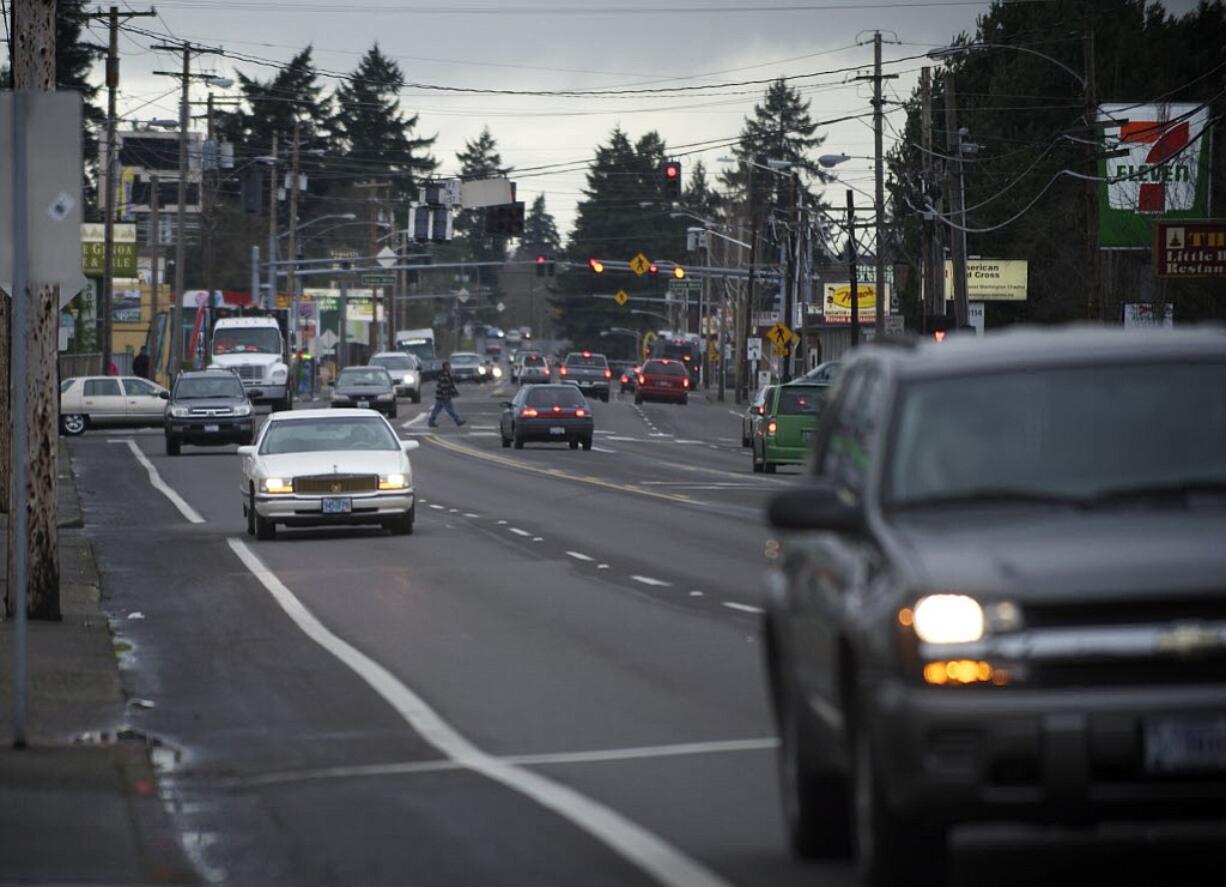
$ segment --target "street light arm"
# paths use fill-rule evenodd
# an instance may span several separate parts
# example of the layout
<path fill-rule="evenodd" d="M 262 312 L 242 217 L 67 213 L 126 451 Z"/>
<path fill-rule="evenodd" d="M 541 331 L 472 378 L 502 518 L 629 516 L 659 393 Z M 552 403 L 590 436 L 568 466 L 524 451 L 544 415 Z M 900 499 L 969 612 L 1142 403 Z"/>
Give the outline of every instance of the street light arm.
<path fill-rule="evenodd" d="M 1061 68 L 1076 80 L 1084 91 L 1088 85 L 1084 76 L 1064 63 L 1053 57 L 1042 52 L 1027 47 L 1009 44 L 979 42 L 962 46 L 949 46 L 927 52 L 927 57 L 934 60 L 942 60 L 955 55 L 963 54 L 977 48 L 990 48 L 1007 49 L 1028 54 L 1042 58 Z"/>

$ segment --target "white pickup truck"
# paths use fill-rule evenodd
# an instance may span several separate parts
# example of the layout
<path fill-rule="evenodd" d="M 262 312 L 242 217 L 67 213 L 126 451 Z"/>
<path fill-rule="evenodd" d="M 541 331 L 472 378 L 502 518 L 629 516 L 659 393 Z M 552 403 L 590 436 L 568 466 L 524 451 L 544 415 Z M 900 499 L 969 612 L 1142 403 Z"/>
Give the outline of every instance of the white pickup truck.
<path fill-rule="evenodd" d="M 283 340 L 277 320 L 271 317 L 235 317 L 218 320 L 213 327 L 209 367 L 230 369 L 237 372 L 252 402 L 271 404 L 273 411 L 293 409 L 292 386 L 289 381 L 289 369 L 283 358 Z"/>

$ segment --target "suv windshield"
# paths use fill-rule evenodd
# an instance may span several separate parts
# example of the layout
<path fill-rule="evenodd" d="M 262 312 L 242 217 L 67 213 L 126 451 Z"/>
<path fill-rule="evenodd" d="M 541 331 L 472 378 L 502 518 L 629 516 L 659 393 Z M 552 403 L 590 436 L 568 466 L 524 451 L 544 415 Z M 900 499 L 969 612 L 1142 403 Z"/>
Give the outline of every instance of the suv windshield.
<path fill-rule="evenodd" d="M 273 455 L 289 453 L 355 450 L 396 450 L 401 445 L 386 423 L 378 417 L 332 417 L 300 420 L 284 420 L 271 422 L 261 444 L 260 453 Z"/>
<path fill-rule="evenodd" d="M 569 354 L 566 358 L 565 365 L 569 367 L 590 367 L 607 368 L 607 362 L 604 355 L 594 354 L 587 355 L 581 354 Z"/>
<path fill-rule="evenodd" d="M 398 350 L 408 352 L 420 360 L 434 360 L 436 355 L 433 341 L 425 339 L 409 339 L 397 343 Z"/>
<path fill-rule="evenodd" d="M 223 328 L 215 331 L 213 341 L 213 352 L 215 355 L 239 353 L 281 354 L 281 339 L 279 331 L 272 327 L 257 327 L 255 328 Z"/>
<path fill-rule="evenodd" d="M 389 369 L 402 370 L 409 370 L 417 368 L 417 361 L 412 355 L 406 354 L 400 355 L 389 355 L 377 356 L 371 359 L 371 364 Z"/>
<path fill-rule="evenodd" d="M 241 399 L 246 396 L 242 385 L 238 379 L 228 373 L 205 376 L 181 376 L 174 388 L 174 399 L 231 398 Z"/>
<path fill-rule="evenodd" d="M 341 371 L 337 382 L 337 386 L 386 386 L 390 384 L 390 378 L 386 370 L 381 368 L 347 368 Z"/>
<path fill-rule="evenodd" d="M 779 397 L 776 415 L 817 415 L 826 399 L 825 392 L 818 387 L 784 386 L 779 389 Z"/>
<path fill-rule="evenodd" d="M 481 359 L 478 355 L 470 353 L 453 353 L 449 360 L 452 366 L 471 366 L 480 364 Z"/>
<path fill-rule="evenodd" d="M 887 468 L 884 504 L 893 506 L 975 498 L 1094 499 L 1132 490 L 1226 485 L 1226 363 L 1162 364 L 1039 369 L 909 383 L 902 390 L 895 422 L 895 443 Z"/>

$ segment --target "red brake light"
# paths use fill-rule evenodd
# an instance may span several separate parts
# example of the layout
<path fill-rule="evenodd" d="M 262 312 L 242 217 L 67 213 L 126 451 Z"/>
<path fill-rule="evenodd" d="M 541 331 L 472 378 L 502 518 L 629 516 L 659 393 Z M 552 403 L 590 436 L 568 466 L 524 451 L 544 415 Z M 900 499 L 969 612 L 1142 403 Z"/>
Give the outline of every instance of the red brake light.
<path fill-rule="evenodd" d="M 552 408 L 553 412 L 560 412 L 562 408 L 558 405 L 554 405 Z"/>
<path fill-rule="evenodd" d="M 623 373 L 620 377 L 620 382 L 624 384 L 628 384 L 629 380 L 627 374 Z"/>
<path fill-rule="evenodd" d="M 521 417 L 536 417 L 539 415 L 538 411 L 534 408 L 528 407 L 524 407 L 521 411 Z"/>
<path fill-rule="evenodd" d="M 687 376 L 687 378 L 683 379 L 683 387 L 688 389 L 689 385 L 690 385 L 690 381 Z"/>
<path fill-rule="evenodd" d="M 580 408 L 576 410 L 576 417 L 585 417 L 587 414 L 585 410 Z"/>
<path fill-rule="evenodd" d="M 640 385 L 644 384 L 644 377 L 641 373 L 637 377 L 637 383 Z"/>
<path fill-rule="evenodd" d="M 581 355 L 585 358 L 590 358 L 592 354 L 588 351 L 584 351 Z"/>
<path fill-rule="evenodd" d="M 610 369 L 605 369 L 604 374 L 605 378 L 607 379 L 611 379 L 612 377 L 612 373 Z"/>
<path fill-rule="evenodd" d="M 561 366 L 559 372 L 561 376 L 564 376 L 568 374 L 568 372 L 567 367 L 563 366 Z"/>

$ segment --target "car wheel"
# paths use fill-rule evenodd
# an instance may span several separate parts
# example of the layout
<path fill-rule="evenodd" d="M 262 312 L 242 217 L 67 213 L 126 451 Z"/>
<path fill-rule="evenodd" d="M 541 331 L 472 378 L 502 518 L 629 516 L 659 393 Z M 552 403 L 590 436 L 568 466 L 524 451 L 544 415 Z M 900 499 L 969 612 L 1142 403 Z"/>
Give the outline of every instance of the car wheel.
<path fill-rule="evenodd" d="M 512 443 L 511 439 L 507 437 L 503 436 L 501 439 L 501 443 L 503 448 L 510 448 Z"/>
<path fill-rule="evenodd" d="M 179 439 L 168 435 L 165 439 L 165 451 L 168 456 L 176 456 L 180 455 L 181 447 L 181 443 Z"/>
<path fill-rule="evenodd" d="M 573 439 L 569 441 L 568 440 L 569 448 L 573 450 L 578 449 L 580 443 L 578 439 Z"/>
<path fill-rule="evenodd" d="M 256 536 L 256 527 L 254 501 L 253 495 L 245 506 L 244 510 L 246 514 L 246 531 L 249 536 Z"/>
<path fill-rule="evenodd" d="M 85 415 L 77 414 L 72 414 L 61 417 L 61 426 L 66 435 L 77 436 L 83 434 L 88 425 L 88 420 Z"/>
<path fill-rule="evenodd" d="M 688 405 L 688 395 L 687 395 L 680 400 L 680 405 L 684 405 L 682 406 Z"/>
<path fill-rule="evenodd" d="M 769 474 L 773 474 L 777 473 L 777 464 L 769 462 L 764 459 L 763 464 L 763 468 L 764 472 Z"/>
<path fill-rule="evenodd" d="M 805 750 L 812 747 L 813 740 L 806 726 L 802 700 L 794 690 L 787 690 L 780 706 L 779 717 L 780 744 L 777 754 L 781 801 L 790 844 L 794 853 L 802 859 L 814 859 L 846 857 L 851 849 L 850 808 L 847 779 L 833 774 L 820 774 L 813 767 Z"/>
<path fill-rule="evenodd" d="M 523 449 L 524 445 L 524 440 L 519 434 L 515 434 L 513 441 L 514 449 Z"/>
<path fill-rule="evenodd" d="M 592 449 L 593 441 L 591 437 L 585 437 L 581 442 L 584 451 L 589 451 Z"/>
<path fill-rule="evenodd" d="M 752 439 L 748 436 L 743 435 L 741 442 L 742 447 L 748 447 L 752 445 Z"/>
<path fill-rule="evenodd" d="M 764 469 L 764 465 L 762 461 L 759 461 L 757 449 L 755 445 L 752 451 L 752 468 L 754 473 L 762 473 Z"/>
<path fill-rule="evenodd" d="M 853 752 L 854 779 L 852 812 L 858 868 L 862 881 L 871 887 L 936 885 L 942 882 L 946 855 L 946 838 L 944 829 L 918 818 L 899 816 L 885 804 L 879 784 L 878 761 L 869 730 L 863 722 L 854 725 Z"/>
<path fill-rule="evenodd" d="M 254 515 L 255 533 L 256 538 L 261 541 L 268 541 L 275 540 L 277 532 L 275 522 L 265 519 L 256 511 Z"/>

